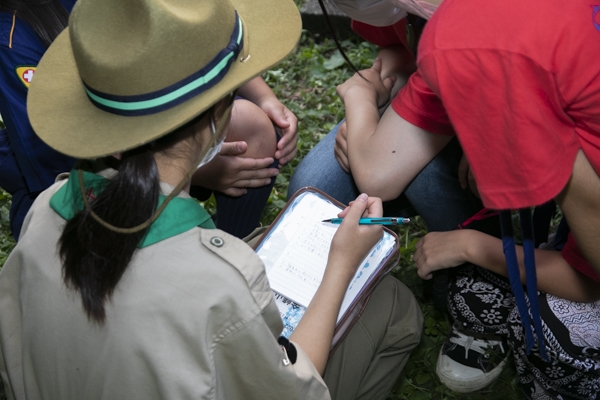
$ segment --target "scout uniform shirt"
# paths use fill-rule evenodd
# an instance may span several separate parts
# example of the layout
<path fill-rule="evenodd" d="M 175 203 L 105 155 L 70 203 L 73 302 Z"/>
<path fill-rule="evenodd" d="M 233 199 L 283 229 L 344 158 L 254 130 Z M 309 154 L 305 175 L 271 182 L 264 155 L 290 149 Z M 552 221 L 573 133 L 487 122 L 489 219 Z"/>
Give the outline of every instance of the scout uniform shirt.
<path fill-rule="evenodd" d="M 65 220 L 50 202 L 65 185 L 64 181 L 55 184 L 39 196 L 26 218 L 21 239 L 0 273 L 0 373 L 10 399 L 195 399 L 330 399 L 328 389 L 311 362 L 299 346 L 297 360 L 293 365 L 276 340 L 282 329 L 282 323 L 260 259 L 244 242 L 219 230 L 194 227 L 172 236 L 155 223 L 159 240 L 138 250 L 106 305 L 106 321 L 102 324 L 92 323 L 84 313 L 79 294 L 65 287 L 62 276 L 62 266 L 57 254 L 57 245 Z M 200 206 L 184 194 L 173 200 L 192 201 L 186 206 Z M 163 191 L 173 190 L 162 183 Z"/>

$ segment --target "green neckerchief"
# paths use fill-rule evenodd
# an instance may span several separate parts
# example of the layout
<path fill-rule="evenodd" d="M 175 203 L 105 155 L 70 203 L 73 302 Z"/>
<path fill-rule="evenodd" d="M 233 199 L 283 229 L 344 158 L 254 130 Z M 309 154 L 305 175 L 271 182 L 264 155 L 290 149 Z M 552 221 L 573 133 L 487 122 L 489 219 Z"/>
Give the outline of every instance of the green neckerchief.
<path fill-rule="evenodd" d="M 208 212 L 193 198 L 174 197 L 163 211 L 151 225 L 147 233 L 137 247 L 142 248 L 187 231 L 197 226 L 207 229 L 214 229 L 215 226 Z M 68 182 L 59 189 L 52 197 L 50 201 L 51 208 L 67 221 L 73 218 L 75 214 L 83 209 L 84 205 L 77 177 L 77 171 L 73 170 L 68 178 Z M 93 173 L 84 171 L 85 190 L 90 199 L 96 196 L 104 190 L 109 183 L 108 179 Z M 160 194 L 157 207 L 165 200 L 166 196 Z"/>

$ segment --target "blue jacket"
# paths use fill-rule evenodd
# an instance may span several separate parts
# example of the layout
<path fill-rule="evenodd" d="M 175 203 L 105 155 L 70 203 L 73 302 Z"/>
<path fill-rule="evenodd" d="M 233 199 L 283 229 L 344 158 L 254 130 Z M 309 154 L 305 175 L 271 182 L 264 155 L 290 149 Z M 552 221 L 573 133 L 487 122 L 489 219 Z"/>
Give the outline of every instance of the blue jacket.
<path fill-rule="evenodd" d="M 10 182 L 25 181 L 29 192 L 39 192 L 51 185 L 58 173 L 69 171 L 72 167 L 75 160 L 56 152 L 40 140 L 34 132 L 29 122 L 26 110 L 26 98 L 28 90 L 28 84 L 35 71 L 36 66 L 46 49 L 33 30 L 22 20 L 14 17 L 13 13 L 4 11 L 0 7 L 0 113 L 6 127 L 6 131 L 0 143 L 0 158 L 5 154 L 13 153 L 17 163 L 4 162 L 0 159 L 0 173 Z M 69 13 L 75 2 L 74 0 L 60 0 Z M 8 178 L 12 174 L 15 178 Z M 10 191 L 8 187 L 4 188 Z"/>

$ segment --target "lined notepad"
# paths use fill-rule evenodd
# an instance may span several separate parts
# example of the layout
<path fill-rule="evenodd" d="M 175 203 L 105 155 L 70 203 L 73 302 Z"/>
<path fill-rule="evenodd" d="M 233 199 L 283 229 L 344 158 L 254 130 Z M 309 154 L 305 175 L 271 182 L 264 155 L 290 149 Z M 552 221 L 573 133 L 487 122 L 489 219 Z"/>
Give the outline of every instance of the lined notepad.
<path fill-rule="evenodd" d="M 331 241 L 339 226 L 320 222 L 324 219 L 337 215 L 340 211 L 338 207 L 328 202 L 323 202 L 315 195 L 306 192 L 302 197 L 292 212 L 288 212 L 287 216 L 279 224 L 277 229 L 282 237 L 283 250 L 271 266 L 267 266 L 267 272 L 271 288 L 275 291 L 289 298 L 300 305 L 307 307 L 319 286 L 325 269 Z M 265 243 L 259 252 L 259 256 L 263 255 L 269 243 Z"/>

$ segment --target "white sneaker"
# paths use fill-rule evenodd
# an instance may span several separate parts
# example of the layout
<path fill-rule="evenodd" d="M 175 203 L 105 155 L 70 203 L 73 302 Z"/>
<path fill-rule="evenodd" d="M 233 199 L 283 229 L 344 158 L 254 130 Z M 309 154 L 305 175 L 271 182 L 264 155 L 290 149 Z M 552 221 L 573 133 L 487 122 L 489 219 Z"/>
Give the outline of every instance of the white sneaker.
<path fill-rule="evenodd" d="M 483 388 L 490 384 L 498 378 L 507 362 L 510 351 L 506 340 L 492 340 L 470 336 L 459 331 L 453 326 L 450 336 L 446 339 L 438 357 L 436 371 L 439 378 L 449 389 L 459 393 L 469 393 Z"/>

